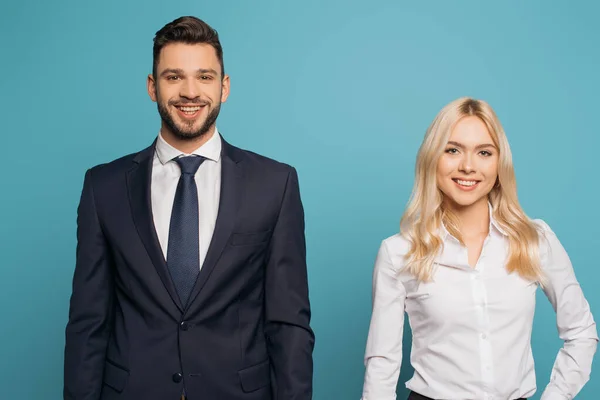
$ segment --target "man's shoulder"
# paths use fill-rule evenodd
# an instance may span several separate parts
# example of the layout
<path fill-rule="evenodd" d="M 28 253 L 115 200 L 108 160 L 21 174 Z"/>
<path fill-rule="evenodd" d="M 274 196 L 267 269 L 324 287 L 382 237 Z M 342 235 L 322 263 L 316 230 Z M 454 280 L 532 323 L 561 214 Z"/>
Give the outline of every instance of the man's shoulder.
<path fill-rule="evenodd" d="M 288 174 L 295 169 L 289 164 L 250 150 L 239 148 L 229 144 L 230 149 L 244 166 L 268 173 L 270 172 L 275 173 L 281 173 Z"/>
<path fill-rule="evenodd" d="M 243 150 L 250 162 L 263 167 L 289 172 L 293 167 L 289 164 L 280 161 L 249 150 Z"/>
<path fill-rule="evenodd" d="M 135 163 L 147 157 L 152 157 L 153 153 L 153 145 L 140 151 L 123 156 L 108 162 L 96 165 L 90 168 L 90 172 L 95 178 L 100 179 L 117 176 L 124 172 L 130 170 Z"/>

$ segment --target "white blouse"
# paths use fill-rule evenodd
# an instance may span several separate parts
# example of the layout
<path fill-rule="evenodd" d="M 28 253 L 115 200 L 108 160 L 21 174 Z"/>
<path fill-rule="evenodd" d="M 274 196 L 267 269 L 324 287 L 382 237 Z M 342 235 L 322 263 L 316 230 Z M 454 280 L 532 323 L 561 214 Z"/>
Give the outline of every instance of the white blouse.
<path fill-rule="evenodd" d="M 402 357 L 404 311 L 408 314 L 413 336 L 411 358 L 414 375 L 406 384 L 407 388 L 434 399 L 487 400 L 505 400 L 531 397 L 537 388 L 530 340 L 538 285 L 505 270 L 508 252 L 508 238 L 490 215 L 490 229 L 476 267 L 469 266 L 467 249 L 442 227 L 443 249 L 435 262 L 434 281 L 419 284 L 404 268 L 404 256 L 409 250 L 409 242 L 398 233 L 382 242 L 375 264 L 373 282 L 373 309 L 365 356 L 366 369 L 362 400 L 394 400 Z M 545 222 L 536 220 L 541 232 L 540 250 L 541 264 L 548 281 L 543 290 L 556 312 L 558 332 L 564 344 L 556 359 L 549 383 L 542 396 L 542 400 L 571 400 L 589 379 L 592 361 L 598 342 L 595 322 L 574 273 L 569 257 L 556 236 Z"/>

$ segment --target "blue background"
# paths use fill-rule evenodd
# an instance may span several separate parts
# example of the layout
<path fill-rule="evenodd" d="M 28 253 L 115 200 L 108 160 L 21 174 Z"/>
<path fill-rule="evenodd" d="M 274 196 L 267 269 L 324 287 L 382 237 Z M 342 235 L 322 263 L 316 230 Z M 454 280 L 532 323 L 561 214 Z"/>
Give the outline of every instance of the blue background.
<path fill-rule="evenodd" d="M 466 95 L 485 99 L 495 108 L 507 132 L 513 150 L 522 206 L 531 217 L 545 219 L 559 236 L 570 255 L 591 308 L 600 316 L 598 248 L 598 150 L 600 146 L 597 117 L 600 93 L 598 3 L 582 1 L 569 5 L 538 1 L 471 2 L 329 1 L 99 1 L 19 1 L 0 4 L 1 61 L 0 86 L 2 181 L 0 192 L 0 316 L 0 398 L 61 399 L 64 335 L 74 262 L 76 209 L 86 168 L 147 147 L 159 130 L 159 116 L 145 89 L 146 76 L 151 70 L 152 37 L 159 28 L 180 15 L 198 15 L 218 30 L 224 47 L 226 71 L 231 75 L 232 93 L 221 114 L 218 127 L 230 142 L 297 166 L 306 213 L 310 284 L 316 334 L 314 399 L 360 399 L 364 369 L 362 362 L 370 314 L 372 265 L 381 240 L 395 233 L 412 186 L 415 156 L 427 126 L 442 106 L 455 98 Z M 537 400 L 546 384 L 559 347 L 554 312 L 540 291 L 532 341 L 538 376 Z M 594 400 L 600 392 L 600 376 L 596 370 L 578 399 Z M 401 374 L 400 399 L 406 396 L 403 384 L 411 375 L 407 353 Z"/>

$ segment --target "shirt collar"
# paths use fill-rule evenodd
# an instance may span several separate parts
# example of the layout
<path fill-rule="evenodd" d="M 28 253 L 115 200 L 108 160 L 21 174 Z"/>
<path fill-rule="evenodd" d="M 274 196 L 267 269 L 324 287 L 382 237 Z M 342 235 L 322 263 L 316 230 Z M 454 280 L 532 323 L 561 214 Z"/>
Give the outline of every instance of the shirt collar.
<path fill-rule="evenodd" d="M 440 235 L 443 242 L 443 246 L 435 260 L 437 264 L 443 265 L 448 267 L 457 268 L 469 271 L 473 270 L 469 264 L 467 258 L 462 250 L 462 246 L 459 244 L 458 240 L 451 235 L 443 224 L 440 229 Z M 493 207 L 488 203 L 490 222 L 489 231 L 490 235 L 494 234 L 497 235 L 506 236 L 505 231 L 500 226 L 493 216 Z"/>
<path fill-rule="evenodd" d="M 489 217 L 490 221 L 489 229 L 489 233 L 496 232 L 503 236 L 507 236 L 506 232 L 502 228 L 494 217 L 492 204 L 488 202 Z M 440 230 L 442 240 L 445 241 L 449 237 L 455 239 L 449 232 L 446 228 L 442 222 Z"/>
<path fill-rule="evenodd" d="M 494 229 L 503 236 L 507 236 L 507 234 L 504 229 L 503 229 L 495 218 L 494 218 L 492 205 L 488 202 L 489 207 L 490 223 L 490 231 L 492 231 L 492 228 L 496 228 Z"/>
<path fill-rule="evenodd" d="M 215 126 L 215 130 L 211 138 L 205 143 L 190 154 L 183 153 L 166 142 L 160 133 L 159 133 L 156 144 L 156 153 L 159 160 L 163 165 L 177 157 L 188 155 L 198 155 L 215 162 L 219 161 L 221 156 L 222 142 L 217 128 Z"/>

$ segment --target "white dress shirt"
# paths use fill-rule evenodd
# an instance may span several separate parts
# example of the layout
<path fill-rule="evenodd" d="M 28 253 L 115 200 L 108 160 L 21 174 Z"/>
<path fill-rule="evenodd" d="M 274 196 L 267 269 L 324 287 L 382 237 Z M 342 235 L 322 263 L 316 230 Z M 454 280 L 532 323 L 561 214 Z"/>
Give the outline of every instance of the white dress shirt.
<path fill-rule="evenodd" d="M 515 273 L 509 275 L 505 268 L 508 252 L 508 239 L 490 214 L 490 229 L 476 267 L 469 266 L 467 249 L 442 227 L 441 231 L 444 247 L 435 261 L 434 281 L 420 283 L 404 269 L 404 256 L 410 248 L 409 242 L 399 234 L 383 240 L 375 263 L 373 283 L 373 309 L 365 356 L 366 369 L 362 400 L 394 400 L 396 389 L 402 358 L 404 311 L 408 314 L 413 336 L 411 358 L 414 375 L 406 384 L 407 388 L 430 398 L 448 400 L 508 400 L 531 397 L 537 389 L 530 341 L 538 284 L 525 280 Z M 555 361 L 550 382 L 542 396 L 542 400 L 571 400 L 589 379 L 592 361 L 598 341 L 595 323 L 588 304 L 576 279 L 569 257 L 551 229 L 542 220 L 534 220 L 541 230 L 540 251 L 542 268 L 548 279 L 543 290 L 556 312 L 558 332 L 564 344 Z"/>
<path fill-rule="evenodd" d="M 199 168 L 195 175 L 195 181 L 198 193 L 199 219 L 199 260 L 202 267 L 214 231 L 218 210 L 220 195 L 221 171 L 221 151 L 222 145 L 220 136 L 216 128 L 213 136 L 203 145 L 192 153 L 206 158 Z M 167 254 L 169 231 L 172 209 L 177 186 L 181 175 L 180 166 L 172 159 L 187 155 L 168 144 L 159 133 L 156 145 L 156 149 L 153 161 L 151 189 L 151 198 L 153 218 L 157 234 L 165 259 Z"/>

